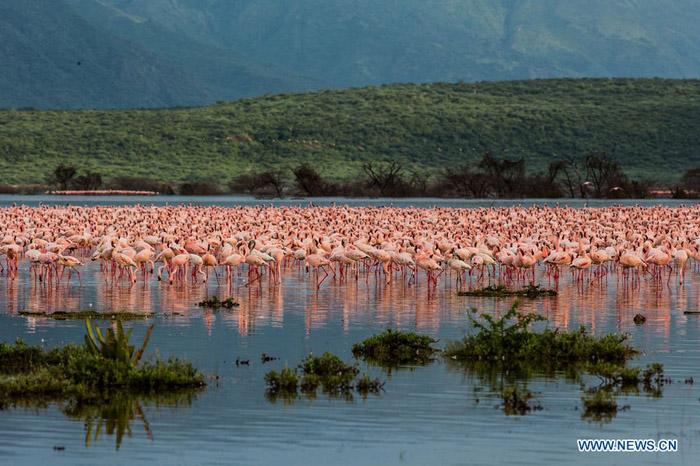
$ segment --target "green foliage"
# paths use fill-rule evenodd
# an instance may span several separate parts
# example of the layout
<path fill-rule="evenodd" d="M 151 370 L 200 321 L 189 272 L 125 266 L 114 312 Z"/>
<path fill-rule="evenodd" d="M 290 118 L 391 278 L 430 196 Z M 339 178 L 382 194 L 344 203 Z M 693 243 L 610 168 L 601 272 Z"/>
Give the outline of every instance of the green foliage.
<path fill-rule="evenodd" d="M 296 393 L 299 379 L 298 375 L 285 364 L 285 368 L 279 372 L 272 370 L 265 375 L 265 382 L 268 386 L 268 391 L 273 393 L 284 392 L 291 392 Z"/>
<path fill-rule="evenodd" d="M 14 345 L 0 344 L 0 408 L 19 403 L 29 403 L 34 404 L 42 400 L 71 400 L 83 402 L 94 402 L 119 391 L 123 391 L 135 394 L 145 394 L 157 391 L 161 392 L 200 387 L 204 385 L 204 376 L 189 363 L 173 359 L 167 361 L 143 362 L 137 368 L 130 360 L 103 357 L 100 353 L 83 346 L 69 345 L 47 351 L 35 346 L 28 346 L 19 339 Z"/>
<path fill-rule="evenodd" d="M 319 380 L 324 392 L 349 391 L 353 386 L 353 381 L 359 372 L 356 366 L 345 364 L 341 359 L 329 352 L 325 352 L 322 356 L 318 357 L 311 354 L 303 360 L 299 367 L 303 371 L 304 379 L 310 378 L 310 381 L 302 382 L 305 386 L 318 385 Z"/>
<path fill-rule="evenodd" d="M 392 366 L 411 364 L 427 364 L 435 350 L 431 345 L 437 341 L 428 336 L 419 335 L 414 332 L 407 332 L 395 331 L 390 328 L 381 333 L 370 337 L 361 342 L 354 344 L 352 350 L 353 356 L 379 365 Z"/>
<path fill-rule="evenodd" d="M 377 379 L 371 380 L 367 373 L 355 383 L 355 379 L 359 373 L 357 366 L 344 363 L 341 359 L 329 352 L 318 357 L 311 354 L 297 366 L 302 372 L 301 376 L 287 366 L 280 372 L 273 370 L 266 374 L 265 381 L 268 386 L 265 395 L 269 401 L 274 402 L 281 398 L 287 403 L 293 402 L 298 396 L 298 388 L 309 399 L 315 398 L 319 387 L 331 397 L 344 396 L 348 401 L 352 400 L 352 389 L 355 388 L 361 395 L 365 396 L 370 393 L 378 395 L 384 384 Z"/>
<path fill-rule="evenodd" d="M 244 174 L 282 170 L 287 182 L 293 179 L 292 169 L 304 163 L 323 168 L 318 175 L 329 181 L 366 180 L 363 165 L 397 162 L 405 173 L 417 172 L 436 177 L 443 167 L 475 166 L 486 151 L 515 161 L 523 157 L 527 173 L 546 171 L 550 163 L 595 152 L 607 152 L 632 177 L 674 181 L 689 167 L 700 166 L 700 114 L 700 80 L 624 79 L 561 79 L 504 82 L 409 84 L 266 96 L 222 103 L 206 107 L 144 110 L 0 111 L 0 183 L 36 183 L 58 163 L 101 174 L 106 183 L 119 175 L 168 182 L 213 182 L 223 185 Z"/>
<path fill-rule="evenodd" d="M 135 346 L 128 344 L 133 328 L 127 333 L 124 332 L 121 320 L 116 320 L 117 331 L 115 332 L 112 328 L 108 328 L 106 332 L 106 336 L 103 336 L 98 326 L 95 326 L 95 331 L 93 332 L 90 319 L 86 317 L 85 321 L 87 332 L 85 336 L 85 347 L 88 351 L 101 356 L 106 359 L 116 360 L 133 366 L 137 364 L 142 356 L 153 329 L 153 325 L 148 329 L 142 345 L 140 349 L 135 350 Z"/>
<path fill-rule="evenodd" d="M 443 353 L 445 357 L 463 361 L 500 360 L 506 363 L 516 363 L 525 361 L 529 364 L 563 366 L 569 364 L 591 361 L 623 362 L 639 353 L 636 349 L 625 343 L 629 335 L 618 335 L 612 334 L 599 338 L 588 335 L 584 326 L 577 331 L 565 332 L 547 329 L 540 333 L 531 332 L 528 328 L 534 322 L 546 320 L 543 316 L 535 314 L 524 314 L 517 311 L 519 303 L 517 299 L 507 313 L 498 320 L 487 314 L 480 314 L 483 322 L 474 318 L 469 314 L 470 319 L 478 332 L 467 336 L 460 341 L 448 343 Z M 472 309 L 472 313 L 476 313 L 477 309 Z M 509 324 L 514 318 L 514 323 Z"/>

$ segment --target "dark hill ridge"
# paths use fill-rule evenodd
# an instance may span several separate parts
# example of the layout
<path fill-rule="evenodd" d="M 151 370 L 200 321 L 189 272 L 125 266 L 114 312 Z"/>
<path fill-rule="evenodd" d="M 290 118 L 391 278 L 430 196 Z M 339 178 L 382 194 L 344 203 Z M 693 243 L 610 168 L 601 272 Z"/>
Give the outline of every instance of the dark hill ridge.
<path fill-rule="evenodd" d="M 302 162 L 309 162 L 326 178 L 336 180 L 358 179 L 365 161 L 398 160 L 406 169 L 434 173 L 444 168 L 478 160 L 485 151 L 511 158 L 524 157 L 528 171 L 545 170 L 549 162 L 571 155 L 605 151 L 634 178 L 649 178 L 661 181 L 676 181 L 686 169 L 700 166 L 700 80 L 628 79 L 569 79 L 418 85 L 396 85 L 296 94 L 273 95 L 216 104 L 208 107 L 149 110 L 73 111 L 0 111 L 0 183 L 31 183 L 40 180 L 60 162 L 95 171 L 107 178 L 118 175 L 143 176 L 164 181 L 210 181 L 226 183 L 239 174 L 269 168 L 288 171 Z"/>

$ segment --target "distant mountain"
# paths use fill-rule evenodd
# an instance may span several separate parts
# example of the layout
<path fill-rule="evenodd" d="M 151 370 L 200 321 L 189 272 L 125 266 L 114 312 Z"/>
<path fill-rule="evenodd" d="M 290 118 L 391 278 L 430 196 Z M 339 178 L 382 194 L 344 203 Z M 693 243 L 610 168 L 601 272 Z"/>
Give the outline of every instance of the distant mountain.
<path fill-rule="evenodd" d="M 700 77 L 700 3 L 696 0 L 374 0 L 0 0 L 0 107 L 123 107 L 197 105 L 264 94 L 404 82 L 466 81 L 569 77 Z"/>
<path fill-rule="evenodd" d="M 26 1 L 2 0 L 0 7 L 0 107 L 78 108 L 93 107 L 148 107 L 178 104 L 191 105 L 214 99 L 213 95 L 207 88 L 167 61 L 155 55 L 140 45 L 117 39 L 88 23 L 61 0 L 36 0 Z"/>
<path fill-rule="evenodd" d="M 329 81 L 336 87 L 403 82 L 495 80 L 560 77 L 602 76 L 651 77 L 700 77 L 700 3 L 696 0 L 564 0 L 185 0 L 101 0 L 126 12 L 138 15 L 195 40 L 229 49 L 274 63 L 291 71 Z"/>

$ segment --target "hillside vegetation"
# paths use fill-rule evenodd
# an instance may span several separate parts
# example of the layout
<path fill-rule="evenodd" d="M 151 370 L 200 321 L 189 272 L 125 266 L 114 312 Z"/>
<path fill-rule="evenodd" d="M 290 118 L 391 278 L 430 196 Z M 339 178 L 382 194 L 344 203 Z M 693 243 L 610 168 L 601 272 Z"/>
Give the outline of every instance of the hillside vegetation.
<path fill-rule="evenodd" d="M 225 184 L 238 175 L 268 169 L 288 170 L 306 161 L 327 180 L 352 180 L 361 175 L 363 162 L 397 161 L 408 171 L 413 170 L 428 173 L 478 160 L 486 151 L 515 160 L 523 157 L 527 172 L 546 170 L 549 162 L 593 152 L 606 153 L 634 179 L 649 178 L 666 182 L 677 180 L 683 172 L 700 164 L 700 81 L 649 79 L 559 79 L 526 81 L 411 85 L 405 84 L 297 94 L 269 95 L 197 108 L 177 108 L 150 110 L 0 111 L 0 183 L 39 183 L 60 163 L 100 173 L 105 180 L 118 175 L 141 176 L 161 181 L 208 181 Z"/>

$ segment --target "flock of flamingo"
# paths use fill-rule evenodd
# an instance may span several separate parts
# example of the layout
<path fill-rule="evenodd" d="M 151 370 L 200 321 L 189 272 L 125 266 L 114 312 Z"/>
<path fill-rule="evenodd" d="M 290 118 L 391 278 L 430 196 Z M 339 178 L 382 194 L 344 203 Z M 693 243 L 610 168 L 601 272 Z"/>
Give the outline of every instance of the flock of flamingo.
<path fill-rule="evenodd" d="M 17 277 L 21 263 L 26 263 L 32 278 L 48 286 L 70 280 L 73 270 L 82 286 L 81 268 L 88 260 L 98 261 L 105 280 L 134 282 L 155 276 L 170 283 L 207 281 L 212 270 L 218 282 L 232 283 L 235 271 L 247 267 L 248 279 L 246 285 L 268 279 L 272 285 L 282 283 L 282 268 L 296 263 L 312 273 L 317 290 L 330 274 L 341 279 L 368 280 L 372 274 L 388 285 L 398 276 L 414 285 L 424 273 L 428 286 L 435 285 L 445 271 L 456 274 L 458 285 L 467 278 L 536 283 L 538 270 L 554 281 L 565 271 L 571 271 L 572 279 L 592 283 L 613 272 L 624 280 L 640 281 L 642 277 L 669 282 L 675 274 L 682 285 L 688 260 L 700 261 L 700 207 L 614 207 L 585 209 L 534 207 L 460 209 L 456 208 L 330 207 L 161 207 L 136 205 L 123 207 L 27 206 L 0 209 L 0 255 L 6 256 L 0 270 L 9 280 Z"/>

